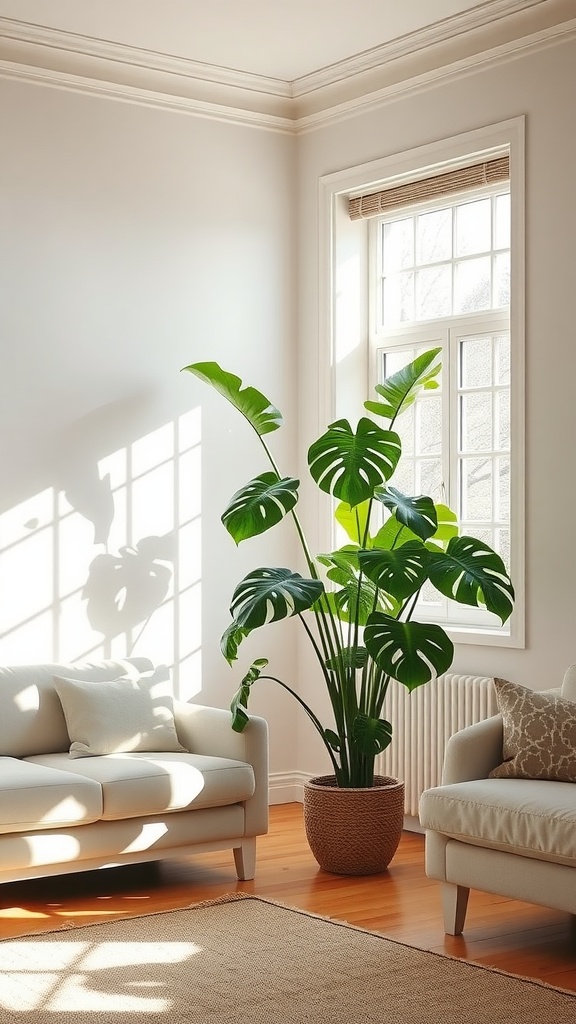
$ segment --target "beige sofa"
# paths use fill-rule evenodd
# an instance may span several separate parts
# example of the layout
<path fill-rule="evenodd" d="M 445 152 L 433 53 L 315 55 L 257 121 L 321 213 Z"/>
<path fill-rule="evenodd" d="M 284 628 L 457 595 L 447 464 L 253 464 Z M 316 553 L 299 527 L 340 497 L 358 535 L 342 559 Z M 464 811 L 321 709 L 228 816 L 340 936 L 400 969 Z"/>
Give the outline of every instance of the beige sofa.
<path fill-rule="evenodd" d="M 423 792 L 420 803 L 420 822 L 426 833 L 426 874 L 441 881 L 445 931 L 456 936 L 463 931 L 470 887 L 576 914 L 576 783 L 518 778 L 489 778 L 489 773 L 503 762 L 503 719 L 498 715 L 461 731 L 450 739 L 446 751 L 442 786 Z M 571 666 L 565 675 L 561 691 L 543 691 L 576 701 L 576 666 Z M 576 733 L 572 725 L 566 739 L 573 747 L 576 761 Z"/>
<path fill-rule="evenodd" d="M 103 692 L 121 677 L 148 679 L 154 666 L 146 658 L 120 661 L 66 665 L 48 664 L 0 668 L 0 882 L 173 857 L 228 848 L 233 850 L 238 878 L 245 879 L 254 877 L 256 838 L 268 829 L 268 746 L 266 721 L 253 716 L 242 735 L 232 731 L 229 711 L 171 700 L 176 737 L 171 750 L 142 750 L 141 733 L 137 733 L 136 750 L 93 756 L 70 756 L 71 736 L 54 679 L 88 682 Z M 108 712 L 111 731 L 117 726 L 116 716 Z"/>

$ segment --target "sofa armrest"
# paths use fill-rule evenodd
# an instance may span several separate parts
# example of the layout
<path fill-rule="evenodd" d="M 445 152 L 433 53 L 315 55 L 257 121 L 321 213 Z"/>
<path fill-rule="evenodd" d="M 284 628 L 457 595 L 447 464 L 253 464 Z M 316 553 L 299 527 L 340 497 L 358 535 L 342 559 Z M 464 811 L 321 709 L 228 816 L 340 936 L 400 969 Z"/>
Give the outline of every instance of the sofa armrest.
<path fill-rule="evenodd" d="M 255 778 L 255 793 L 245 804 L 246 823 L 245 834 L 251 836 L 265 834 L 268 829 L 269 781 L 268 758 L 268 726 L 266 720 L 257 716 L 251 716 L 248 724 L 242 733 L 233 732 L 231 725 L 231 712 L 227 710 L 174 700 L 174 711 L 177 731 L 181 744 L 194 753 L 206 755 L 225 757 L 246 762 L 252 765 Z"/>
<path fill-rule="evenodd" d="M 503 761 L 503 731 L 502 718 L 500 714 L 470 726 L 456 733 L 449 739 L 446 749 L 443 772 L 442 784 L 446 785 L 479 779 L 487 778 L 490 772 Z"/>

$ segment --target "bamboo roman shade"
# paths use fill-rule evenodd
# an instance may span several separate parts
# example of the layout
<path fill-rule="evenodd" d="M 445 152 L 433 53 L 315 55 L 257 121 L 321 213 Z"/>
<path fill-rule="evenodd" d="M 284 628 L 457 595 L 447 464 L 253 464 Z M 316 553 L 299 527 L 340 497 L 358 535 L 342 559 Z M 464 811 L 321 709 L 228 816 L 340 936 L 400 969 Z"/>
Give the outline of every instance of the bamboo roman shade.
<path fill-rule="evenodd" d="M 349 199 L 349 215 L 352 220 L 371 218 L 396 208 L 445 197 L 470 189 L 509 180 L 509 156 L 505 155 L 490 160 L 459 168 L 437 175 L 418 180 L 412 181 L 375 192 L 355 197 Z"/>

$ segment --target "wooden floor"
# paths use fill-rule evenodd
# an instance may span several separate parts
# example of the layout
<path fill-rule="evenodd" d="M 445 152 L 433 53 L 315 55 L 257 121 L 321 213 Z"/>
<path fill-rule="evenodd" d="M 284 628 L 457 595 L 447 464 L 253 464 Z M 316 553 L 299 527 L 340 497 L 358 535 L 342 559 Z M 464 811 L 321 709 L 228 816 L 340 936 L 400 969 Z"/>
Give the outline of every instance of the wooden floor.
<path fill-rule="evenodd" d="M 272 806 L 270 834 L 258 840 L 257 871 L 255 881 L 237 882 L 231 851 L 199 855 L 182 862 L 135 866 L 0 886 L 0 934 L 2 938 L 57 928 L 68 921 L 78 924 L 184 906 L 235 891 L 245 891 L 380 932 L 399 941 L 470 960 L 576 991 L 576 935 L 570 915 L 486 894 L 472 892 L 464 935 L 456 938 L 443 935 L 438 884 L 425 877 L 423 866 L 423 837 L 406 831 L 390 869 L 382 875 L 355 878 L 325 874 L 319 869 L 308 848 L 302 825 L 302 809 L 298 803 Z"/>

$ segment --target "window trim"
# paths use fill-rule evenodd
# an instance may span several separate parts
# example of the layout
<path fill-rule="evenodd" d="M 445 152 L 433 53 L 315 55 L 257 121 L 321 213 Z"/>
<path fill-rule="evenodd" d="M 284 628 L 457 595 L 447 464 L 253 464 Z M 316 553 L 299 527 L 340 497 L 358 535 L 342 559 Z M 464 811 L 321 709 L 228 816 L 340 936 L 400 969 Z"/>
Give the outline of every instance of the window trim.
<path fill-rule="evenodd" d="M 448 631 L 455 643 L 523 648 L 525 644 L 525 418 L 524 414 L 525 262 L 524 238 L 525 234 L 525 118 L 521 116 L 323 176 L 319 180 L 319 303 L 318 431 L 337 416 L 346 415 L 356 419 L 368 391 L 370 377 L 369 354 L 369 309 L 358 283 L 367 258 L 367 221 L 349 221 L 348 197 L 364 189 L 376 190 L 384 184 L 401 181 L 416 173 L 490 156 L 507 149 L 510 156 L 511 219 L 511 295 L 510 318 L 511 354 L 511 433 L 514 462 L 511 484 L 511 519 L 514 523 L 514 557 L 513 578 L 516 594 L 515 609 L 509 621 L 509 631 L 472 630 L 449 626 Z M 318 505 L 318 539 L 320 544 L 331 544 L 330 523 L 323 505 Z M 344 267 L 348 268 L 346 286 L 350 291 L 348 304 L 342 298 Z"/>

